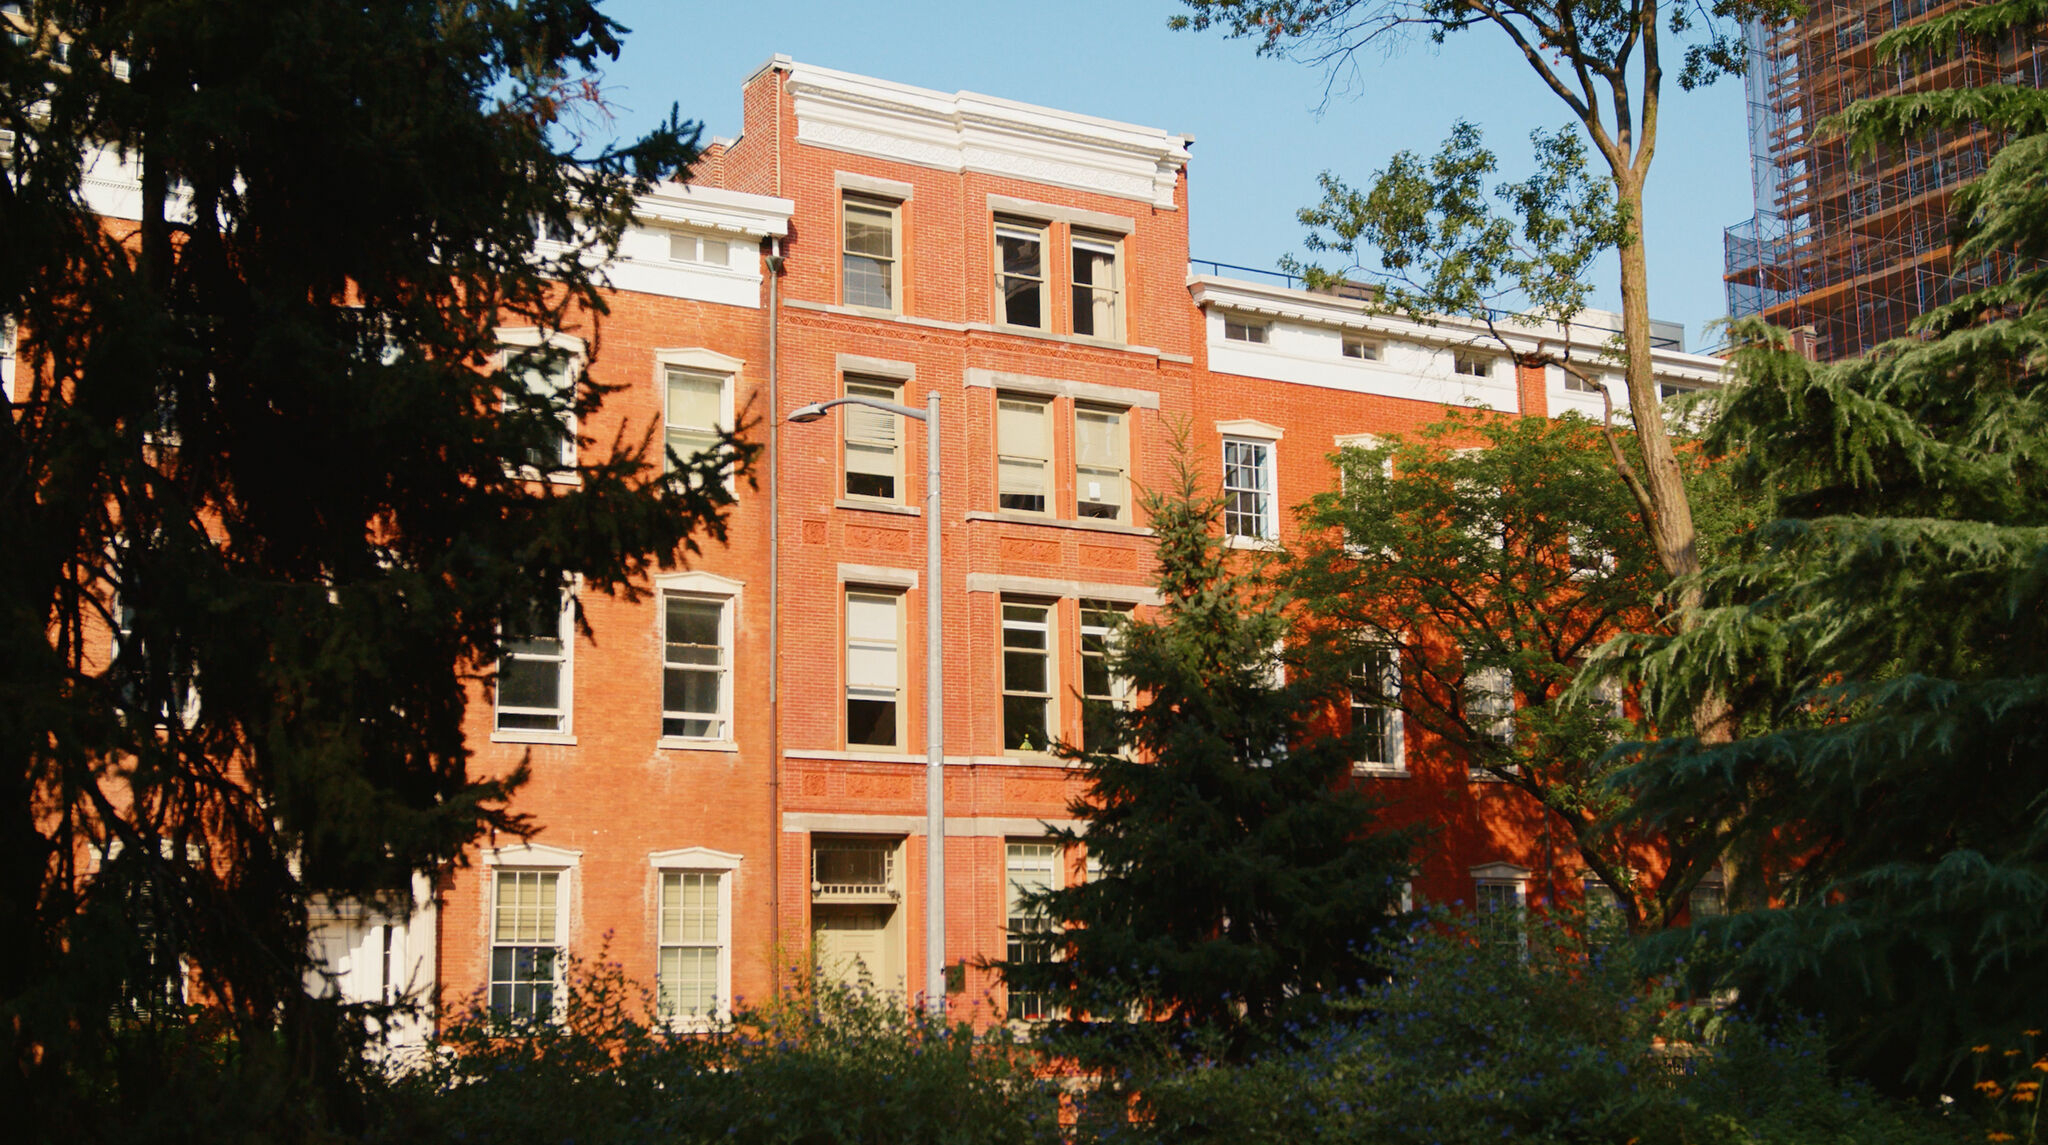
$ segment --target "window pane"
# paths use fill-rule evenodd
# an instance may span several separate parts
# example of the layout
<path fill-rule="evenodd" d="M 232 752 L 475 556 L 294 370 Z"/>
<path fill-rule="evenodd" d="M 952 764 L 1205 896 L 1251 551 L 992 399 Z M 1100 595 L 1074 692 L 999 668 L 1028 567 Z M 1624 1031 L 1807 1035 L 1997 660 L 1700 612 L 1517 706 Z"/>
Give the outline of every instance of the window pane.
<path fill-rule="evenodd" d="M 1038 401 L 1005 398 L 998 401 L 998 448 L 999 508 L 1031 512 L 1046 512 L 1047 483 L 1046 471 L 1050 455 L 1048 405 Z"/>
<path fill-rule="evenodd" d="M 701 260 L 708 264 L 724 266 L 729 264 L 729 244 L 726 240 L 703 239 L 701 243 Z"/>
<path fill-rule="evenodd" d="M 1004 715 L 1004 745 L 1006 749 L 1037 751 L 1047 750 L 1051 744 L 1048 729 L 1048 702 L 1042 698 L 1023 696 L 1005 696 L 1003 705 Z"/>
<path fill-rule="evenodd" d="M 1112 338 L 1117 336 L 1115 244 L 1077 239 L 1073 248 L 1074 288 L 1072 298 L 1074 334 Z"/>
<path fill-rule="evenodd" d="M 894 210 L 884 206 L 848 199 L 845 203 L 845 250 L 850 254 L 857 254 L 885 260 L 894 258 Z"/>
<path fill-rule="evenodd" d="M 896 500 L 898 490 L 900 416 L 860 405 L 850 405 L 845 408 L 845 453 L 846 495 Z M 892 385 L 849 382 L 845 386 L 847 395 L 897 402 L 899 389 Z"/>
<path fill-rule="evenodd" d="M 847 701 L 847 739 L 849 744 L 863 746 L 892 746 L 896 744 L 897 706 L 894 700 L 886 701 L 854 698 L 850 695 Z"/>
<path fill-rule="evenodd" d="M 901 676 L 898 617 L 899 597 L 878 594 L 848 593 L 846 600 L 846 720 L 848 744 L 867 746 L 893 746 L 898 742 L 897 713 Z"/>
<path fill-rule="evenodd" d="M 1044 326 L 1043 293 L 1042 232 L 1011 226 L 999 226 L 997 230 L 999 305 L 999 321 L 1009 324 L 1039 328 Z"/>
<path fill-rule="evenodd" d="M 723 422 L 722 400 L 725 378 L 719 375 L 706 374 L 671 366 L 666 371 L 668 394 L 668 422 L 672 425 L 716 430 Z"/>
<path fill-rule="evenodd" d="M 501 661 L 497 684 L 498 703 L 501 707 L 554 709 L 561 707 L 561 664 L 557 661 L 535 660 L 509 656 Z"/>

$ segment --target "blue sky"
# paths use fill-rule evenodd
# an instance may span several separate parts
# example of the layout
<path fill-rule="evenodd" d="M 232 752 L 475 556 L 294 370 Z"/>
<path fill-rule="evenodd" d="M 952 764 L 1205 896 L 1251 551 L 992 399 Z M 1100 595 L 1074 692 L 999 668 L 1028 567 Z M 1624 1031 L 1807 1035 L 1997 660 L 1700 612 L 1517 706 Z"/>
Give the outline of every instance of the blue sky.
<path fill-rule="evenodd" d="M 778 0 L 702 5 L 666 0 L 609 0 L 603 10 L 631 29 L 620 60 L 606 69 L 605 86 L 622 135 L 646 129 L 675 103 L 714 135 L 738 134 L 740 82 L 772 54 L 944 91 L 968 90 L 1193 134 L 1191 228 L 1193 257 L 1264 268 L 1299 248 L 1302 232 L 1293 212 L 1317 198 L 1316 175 L 1327 168 L 1357 185 L 1403 148 L 1431 155 L 1460 117 L 1482 126 L 1507 178 L 1526 173 L 1529 131 L 1567 124 L 1570 115 L 1497 35 L 1474 30 L 1436 48 L 1418 37 L 1390 56 L 1365 58 L 1351 87 L 1324 98 L 1327 76 L 1297 63 L 1255 57 L 1250 43 L 1166 28 L 1181 6 L 1169 0 L 1036 0 L 1028 4 L 919 0 L 867 4 Z M 1670 82 L 1645 208 L 1654 315 L 1685 323 L 1689 349 L 1701 346 L 1702 325 L 1726 313 L 1720 277 L 1722 229 L 1752 211 L 1741 84 L 1729 78 L 1701 92 L 1682 93 Z M 1612 258 L 1596 272 L 1594 306 L 1619 308 Z"/>

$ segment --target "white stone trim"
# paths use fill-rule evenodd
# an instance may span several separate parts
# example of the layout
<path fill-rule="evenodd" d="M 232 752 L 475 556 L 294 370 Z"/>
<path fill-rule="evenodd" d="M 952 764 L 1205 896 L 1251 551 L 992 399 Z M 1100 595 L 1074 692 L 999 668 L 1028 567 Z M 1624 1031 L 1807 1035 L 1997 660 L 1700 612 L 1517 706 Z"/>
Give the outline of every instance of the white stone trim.
<path fill-rule="evenodd" d="M 1155 391 L 1052 378 L 981 368 L 969 368 L 963 372 L 963 386 L 970 388 L 990 388 L 1053 397 L 1066 397 L 1078 401 L 1156 410 L 1161 407 L 1159 394 Z"/>
<path fill-rule="evenodd" d="M 578 866 L 583 852 L 579 849 L 562 848 L 540 843 L 523 842 L 504 846 L 483 848 L 481 852 L 481 861 L 488 866 L 514 867 L 524 869 L 566 869 Z"/>
<path fill-rule="evenodd" d="M 1215 423 L 1217 433 L 1222 436 L 1276 442 L 1283 439 L 1284 432 L 1281 428 L 1252 419 L 1237 419 L 1233 420 L 1220 420 Z"/>
<path fill-rule="evenodd" d="M 965 579 L 965 590 L 970 593 L 988 593 L 1055 598 L 1099 600 L 1150 606 L 1157 606 L 1161 600 L 1156 589 L 1148 585 L 1129 585 L 986 573 L 969 573 Z"/>
<path fill-rule="evenodd" d="M 924 816 L 835 813 L 783 812 L 781 829 L 786 833 L 857 834 L 881 835 L 926 835 L 927 821 Z M 947 816 L 943 832 L 947 838 L 1044 837 L 1051 831 L 1066 829 L 1085 834 L 1086 821 L 1074 819 L 1039 819 L 1008 817 Z"/>
<path fill-rule="evenodd" d="M 742 855 L 713 850 L 699 846 L 653 852 L 649 854 L 650 865 L 656 869 L 672 870 L 681 869 L 705 871 L 713 870 L 728 871 L 737 869 L 742 863 Z"/>
<path fill-rule="evenodd" d="M 840 375 L 853 374 L 907 382 L 916 379 L 916 368 L 915 363 L 839 352 L 835 357 L 835 369 Z"/>
<path fill-rule="evenodd" d="M 835 171 L 835 188 L 842 193 L 849 191 L 894 200 L 898 202 L 908 202 L 913 199 L 914 187 L 911 183 L 844 171 Z"/>
<path fill-rule="evenodd" d="M 1048 222 L 1060 222 L 1089 231 L 1107 232 L 1126 238 L 1136 229 L 1134 220 L 1125 216 L 1047 203 L 1005 195 L 991 193 L 986 197 L 991 214 L 1018 216 Z"/>
<path fill-rule="evenodd" d="M 712 596 L 727 596 L 737 598 L 746 585 L 743 581 L 700 570 L 686 570 L 659 574 L 651 578 L 651 587 L 657 592 L 670 591 Z"/>
<path fill-rule="evenodd" d="M 868 565 L 842 562 L 837 565 L 837 580 L 839 584 L 913 590 L 919 586 L 919 575 L 916 570 L 885 566 Z"/>

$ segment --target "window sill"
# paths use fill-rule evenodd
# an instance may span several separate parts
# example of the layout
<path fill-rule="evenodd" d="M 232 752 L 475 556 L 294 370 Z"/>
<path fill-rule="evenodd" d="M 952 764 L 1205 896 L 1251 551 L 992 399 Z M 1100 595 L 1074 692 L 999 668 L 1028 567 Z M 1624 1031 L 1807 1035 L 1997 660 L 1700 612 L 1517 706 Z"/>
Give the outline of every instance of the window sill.
<path fill-rule="evenodd" d="M 1058 333 L 1039 328 L 993 323 L 967 323 L 965 329 L 1061 343 L 1159 356 L 1161 352 L 1155 348 L 1132 345 L 1122 340 L 1095 336 Z"/>
<path fill-rule="evenodd" d="M 910 516 L 921 516 L 920 507 L 886 502 L 839 498 L 834 503 L 836 508 L 858 511 L 874 512 Z"/>
<path fill-rule="evenodd" d="M 1406 779 L 1412 777 L 1412 773 L 1404 766 L 1354 763 L 1352 769 L 1353 776 L 1368 778 L 1393 778 Z"/>
<path fill-rule="evenodd" d="M 1469 769 L 1468 776 L 1469 781 L 1477 783 L 1507 783 L 1507 778 L 1496 774 L 1491 770 L 1479 768 Z M 1511 775 L 1520 775 L 1518 770 L 1512 770 Z"/>
<path fill-rule="evenodd" d="M 490 735 L 490 743 L 574 746 L 578 743 L 574 733 L 552 732 L 537 730 L 497 730 Z"/>
<path fill-rule="evenodd" d="M 1003 522 L 1136 536 L 1152 536 L 1154 531 L 1149 528 L 1102 520 L 1079 518 L 1058 518 L 1033 514 L 1010 512 L 968 511 L 963 516 L 965 520 Z"/>
<path fill-rule="evenodd" d="M 1224 541 L 1226 547 L 1234 549 L 1273 552 L 1278 552 L 1280 547 L 1277 539 L 1267 538 L 1256 538 L 1233 534 L 1225 536 Z"/>
<path fill-rule="evenodd" d="M 739 749 L 737 743 L 730 741 L 698 740 L 679 737 L 662 736 L 658 741 L 657 748 L 662 750 L 736 753 Z"/>

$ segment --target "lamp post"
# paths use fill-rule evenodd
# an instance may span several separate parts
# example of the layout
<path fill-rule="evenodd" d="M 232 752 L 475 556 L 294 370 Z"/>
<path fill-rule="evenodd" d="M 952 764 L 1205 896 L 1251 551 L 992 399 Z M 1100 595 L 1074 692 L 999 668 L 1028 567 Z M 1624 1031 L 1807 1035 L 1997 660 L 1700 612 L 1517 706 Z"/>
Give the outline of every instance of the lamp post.
<path fill-rule="evenodd" d="M 927 604 L 926 647 L 927 674 L 926 701 L 927 780 L 926 999 L 932 1014 L 943 1017 L 945 1010 L 944 774 L 941 567 L 939 393 L 929 392 L 925 410 L 865 396 L 846 396 L 797 408 L 786 417 L 790 423 L 818 422 L 832 407 L 853 404 L 899 415 L 926 424 L 927 468 L 924 512 L 927 520 L 926 600 Z"/>

